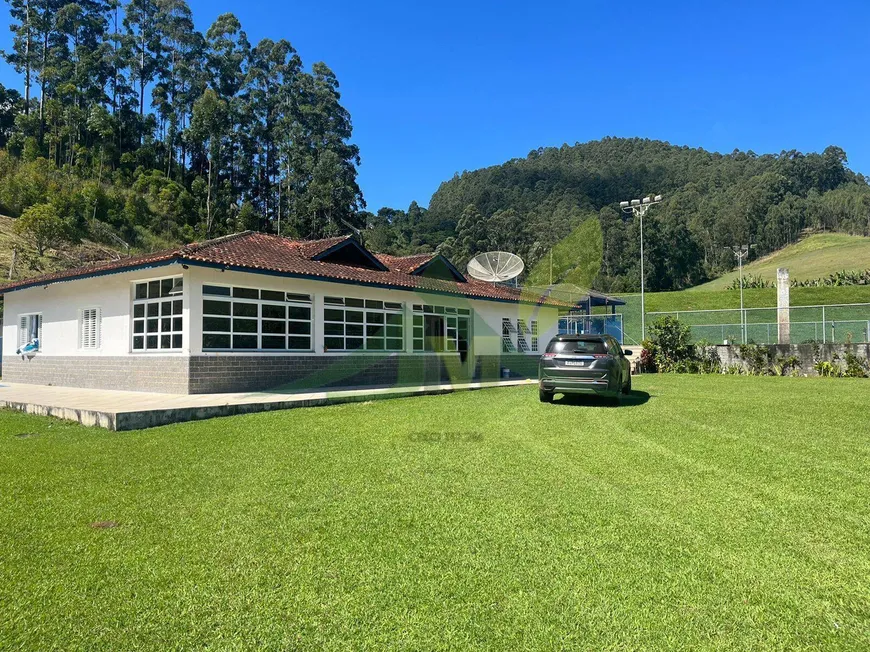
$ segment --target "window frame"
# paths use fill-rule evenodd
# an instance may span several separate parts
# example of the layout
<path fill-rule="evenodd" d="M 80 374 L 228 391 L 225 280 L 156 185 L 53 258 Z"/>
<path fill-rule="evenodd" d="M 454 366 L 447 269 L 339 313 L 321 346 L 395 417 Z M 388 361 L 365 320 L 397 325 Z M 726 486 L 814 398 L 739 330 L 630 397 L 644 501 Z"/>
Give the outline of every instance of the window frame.
<path fill-rule="evenodd" d="M 412 304 L 411 335 L 412 346 L 411 351 L 418 354 L 455 354 L 466 353 L 471 349 L 473 314 L 471 309 L 431 304 Z M 438 344 L 431 348 L 431 336 L 427 338 L 425 325 L 427 318 L 439 318 L 443 325 L 440 345 Z M 462 339 L 461 335 L 465 336 L 465 350 L 460 345 Z"/>
<path fill-rule="evenodd" d="M 133 354 L 145 354 L 178 353 L 183 351 L 185 327 L 184 311 L 185 281 L 183 273 L 131 281 L 130 326 L 129 350 Z M 138 285 L 146 285 L 146 295 L 150 295 L 151 283 L 159 283 L 159 296 L 153 297 L 137 298 Z M 163 281 L 173 281 L 169 293 L 163 296 Z M 157 331 L 148 332 L 149 322 L 152 318 L 157 320 Z M 170 347 L 159 346 L 164 335 L 170 338 Z M 148 347 L 148 337 L 156 337 L 158 347 Z M 157 305 L 156 315 L 149 315 L 149 305 Z M 170 330 L 163 331 L 164 319 L 170 319 Z M 136 308 L 140 305 L 144 306 L 142 317 L 136 316 Z M 181 280 L 181 291 L 174 292 L 175 282 Z M 136 341 L 138 337 L 142 337 L 142 348 L 135 347 Z M 169 313 L 165 314 L 162 306 L 166 303 L 170 304 Z M 180 319 L 180 329 L 174 328 L 176 319 Z M 141 332 L 137 332 L 137 322 L 143 323 Z M 176 313 L 176 302 L 180 302 L 180 307 Z M 176 336 L 179 344 L 175 347 Z"/>
<path fill-rule="evenodd" d="M 302 293 L 229 283 L 205 283 L 201 284 L 202 307 L 200 336 L 202 353 L 228 353 L 287 354 L 310 353 L 314 351 L 314 296 L 309 293 Z M 230 331 L 206 330 L 204 321 L 209 317 L 229 320 Z M 212 301 L 229 304 L 229 313 L 225 315 L 206 314 L 205 301 Z M 230 347 L 205 347 L 206 335 L 228 336 Z M 264 305 L 283 306 L 286 314 L 283 319 L 262 316 Z M 235 314 L 234 303 L 256 305 L 258 311 L 256 317 Z M 233 347 L 236 336 L 255 336 L 257 340 L 257 348 Z M 282 322 L 286 331 L 282 334 L 263 333 L 263 321 L 268 322 Z M 235 320 L 247 320 L 256 321 L 256 332 L 234 331 Z M 263 337 L 284 337 L 286 348 L 263 348 Z M 306 308 L 309 312 L 308 320 L 289 317 L 289 307 Z M 308 334 L 289 333 L 288 323 L 301 323 L 308 324 Z M 308 339 L 308 348 L 289 348 L 289 342 L 292 337 Z M 281 293 L 286 297 L 284 301 L 262 299 L 263 291 Z M 234 295 L 234 289 L 258 292 L 258 299 Z M 205 287 L 224 288 L 228 289 L 228 294 L 206 294 Z M 299 298 L 293 299 L 288 297 L 303 297 L 308 296 L 308 302 Z"/>
<path fill-rule="evenodd" d="M 326 295 L 323 299 L 322 322 L 323 350 L 325 354 L 336 353 L 366 353 L 387 354 L 407 352 L 406 333 L 406 303 L 398 301 L 388 301 L 380 299 L 366 299 L 358 297 Z M 347 321 L 347 310 L 362 313 L 362 321 Z M 328 310 L 343 312 L 342 320 L 327 319 Z M 368 348 L 369 340 L 383 342 L 383 348 Z M 370 328 L 383 327 L 383 335 L 369 335 Z M 361 341 L 361 345 L 356 348 L 348 348 L 347 343 L 348 339 Z M 360 328 L 360 334 L 348 334 L 348 325 L 354 328 Z M 370 321 L 371 314 L 378 314 L 382 316 L 382 321 Z M 342 339 L 342 347 L 332 346 L 327 341 L 334 341 Z M 341 334 L 328 332 L 334 327 L 342 326 Z M 399 341 L 401 346 L 390 348 L 388 341 Z M 390 323 L 390 316 L 399 318 L 400 323 Z M 363 305 L 347 305 L 348 300 L 361 303 Z M 397 335 L 395 329 L 401 329 Z M 368 304 L 381 304 L 379 306 Z"/>
<path fill-rule="evenodd" d="M 34 317 L 39 317 L 39 322 L 37 330 L 38 347 L 35 352 L 41 352 L 43 349 L 43 314 L 40 310 L 39 312 L 20 313 L 17 317 L 17 348 L 19 349 L 26 345 L 30 340 L 26 339 L 22 342 L 22 332 L 29 333 L 31 329 L 30 320 Z M 27 325 L 23 332 L 21 328 L 21 322 L 23 318 L 28 320 Z"/>

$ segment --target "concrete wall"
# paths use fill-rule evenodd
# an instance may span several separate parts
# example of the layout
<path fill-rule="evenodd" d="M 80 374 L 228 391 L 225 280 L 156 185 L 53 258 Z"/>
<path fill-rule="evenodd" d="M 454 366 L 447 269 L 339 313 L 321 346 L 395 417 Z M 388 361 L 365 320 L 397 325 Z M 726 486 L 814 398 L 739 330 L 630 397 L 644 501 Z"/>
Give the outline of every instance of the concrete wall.
<path fill-rule="evenodd" d="M 769 345 L 763 346 L 767 351 L 770 364 L 774 364 L 778 358 L 786 358 L 793 356 L 798 357 L 801 375 L 818 375 L 814 368 L 815 363 L 821 360 L 832 361 L 835 354 L 842 358 L 848 352 L 860 358 L 870 361 L 870 344 L 800 344 L 798 345 Z M 746 362 L 739 356 L 739 346 L 716 345 L 715 348 L 723 367 L 738 365 L 747 368 Z"/>

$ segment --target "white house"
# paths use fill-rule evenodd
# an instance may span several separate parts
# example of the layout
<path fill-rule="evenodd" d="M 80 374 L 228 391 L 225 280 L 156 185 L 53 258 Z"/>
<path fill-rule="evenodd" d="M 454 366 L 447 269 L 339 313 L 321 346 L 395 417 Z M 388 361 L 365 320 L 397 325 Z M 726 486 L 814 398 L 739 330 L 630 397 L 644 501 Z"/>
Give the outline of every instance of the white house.
<path fill-rule="evenodd" d="M 3 380 L 10 382 L 179 393 L 195 393 L 453 382 L 510 376 L 534 376 L 541 349 L 557 331 L 559 312 L 569 305 L 546 297 L 525 296 L 519 289 L 468 279 L 443 256 L 432 254 L 402 257 L 373 254 L 350 236 L 305 242 L 250 231 L 175 249 L 27 279 L 0 287 L 4 297 Z M 30 343 L 32 350 L 15 353 Z"/>

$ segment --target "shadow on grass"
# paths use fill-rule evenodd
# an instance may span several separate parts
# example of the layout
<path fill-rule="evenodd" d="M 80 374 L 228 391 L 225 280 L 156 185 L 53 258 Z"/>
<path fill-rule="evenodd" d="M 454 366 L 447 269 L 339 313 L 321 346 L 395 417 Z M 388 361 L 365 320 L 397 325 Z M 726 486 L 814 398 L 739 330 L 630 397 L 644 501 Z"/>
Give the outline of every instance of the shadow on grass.
<path fill-rule="evenodd" d="M 556 398 L 553 403 L 556 405 L 573 405 L 593 407 L 607 407 L 611 408 L 628 407 L 645 404 L 650 399 L 650 395 L 643 391 L 633 390 L 629 394 L 621 396 L 618 401 L 616 399 L 594 395 L 572 394 L 563 395 L 559 398 Z"/>

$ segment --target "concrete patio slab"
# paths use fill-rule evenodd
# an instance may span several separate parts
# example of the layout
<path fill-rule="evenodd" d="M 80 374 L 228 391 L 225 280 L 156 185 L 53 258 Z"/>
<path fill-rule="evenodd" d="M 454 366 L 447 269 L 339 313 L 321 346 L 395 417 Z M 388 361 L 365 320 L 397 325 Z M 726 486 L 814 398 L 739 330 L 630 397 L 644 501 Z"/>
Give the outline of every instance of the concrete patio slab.
<path fill-rule="evenodd" d="M 52 416 L 118 431 L 132 430 L 207 418 L 265 411 L 425 395 L 433 395 L 460 391 L 533 384 L 535 380 L 520 379 L 488 382 L 418 386 L 353 388 L 314 392 L 263 392 L 208 394 L 174 394 L 90 389 L 9 383 L 0 384 L 0 408 L 8 408 L 39 415 Z"/>

